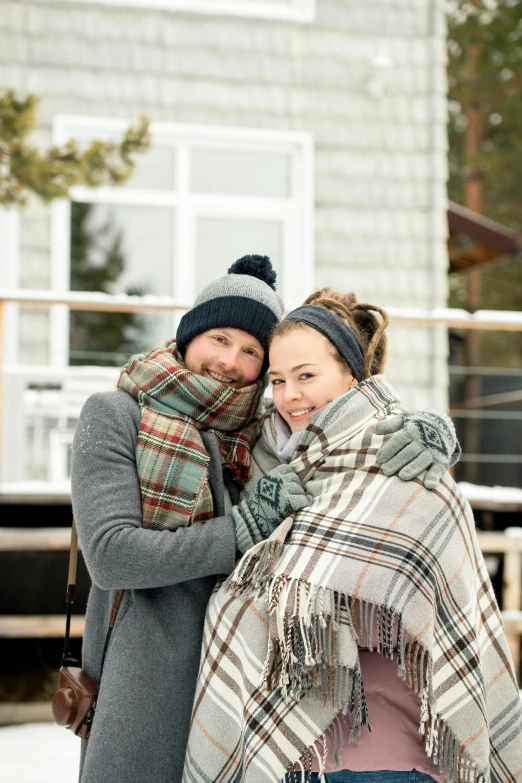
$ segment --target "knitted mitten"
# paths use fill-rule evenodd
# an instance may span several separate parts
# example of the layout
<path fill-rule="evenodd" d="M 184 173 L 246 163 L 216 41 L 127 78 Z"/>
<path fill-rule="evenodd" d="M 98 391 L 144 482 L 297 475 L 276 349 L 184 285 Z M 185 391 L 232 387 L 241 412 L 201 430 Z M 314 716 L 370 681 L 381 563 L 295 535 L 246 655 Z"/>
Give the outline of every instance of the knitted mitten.
<path fill-rule="evenodd" d="M 243 554 L 255 544 L 267 538 L 280 523 L 290 515 L 306 506 L 309 501 L 296 475 L 290 466 L 284 464 L 276 467 L 260 479 L 252 492 L 236 506 L 232 510 L 236 533 L 236 542 L 238 548 Z"/>
<path fill-rule="evenodd" d="M 425 488 L 433 489 L 437 486 L 442 476 L 450 466 L 456 463 L 460 457 L 461 451 L 453 423 L 445 414 L 432 411 L 420 411 L 413 413 L 405 413 L 387 418 L 376 425 L 375 430 L 377 434 L 395 433 L 391 439 L 380 449 L 376 456 L 377 460 L 383 464 L 383 472 L 389 476 L 397 473 L 401 480 L 411 480 L 426 471 L 423 480 Z"/>

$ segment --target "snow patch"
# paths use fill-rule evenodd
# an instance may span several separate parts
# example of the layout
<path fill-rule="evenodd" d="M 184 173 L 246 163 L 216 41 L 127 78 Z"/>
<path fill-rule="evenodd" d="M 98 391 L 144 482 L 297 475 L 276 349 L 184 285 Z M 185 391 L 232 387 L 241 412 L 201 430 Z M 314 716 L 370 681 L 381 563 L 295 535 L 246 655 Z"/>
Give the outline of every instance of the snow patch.
<path fill-rule="evenodd" d="M 458 485 L 464 495 L 469 502 L 486 501 L 498 503 L 515 504 L 522 504 L 522 488 L 514 487 L 492 486 L 485 486 L 477 485 L 466 482 L 459 482 Z"/>
<path fill-rule="evenodd" d="M 81 740 L 71 732 L 52 723 L 34 723 L 0 728 L 0 780 L 6 783 L 71 783 L 78 778 Z"/>

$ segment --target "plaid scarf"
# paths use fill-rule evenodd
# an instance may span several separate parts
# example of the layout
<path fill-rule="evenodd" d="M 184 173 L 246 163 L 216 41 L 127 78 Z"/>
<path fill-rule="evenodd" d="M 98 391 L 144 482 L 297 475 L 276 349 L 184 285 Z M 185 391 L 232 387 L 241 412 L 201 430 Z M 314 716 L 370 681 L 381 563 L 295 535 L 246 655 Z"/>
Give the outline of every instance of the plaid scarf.
<path fill-rule="evenodd" d="M 397 397 L 381 375 L 365 381 L 325 408 L 304 432 L 291 463 L 313 500 L 310 506 L 283 522 L 270 538 L 249 550 L 227 581 L 211 597 L 206 617 L 201 666 L 183 779 L 183 783 L 277 783 L 288 771 L 309 769 L 314 753 L 323 771 L 327 756 L 326 731 L 332 735 L 334 763 L 342 751 L 342 721 L 349 721 L 352 741 L 363 740 L 369 721 L 357 649 L 378 640 L 375 654 L 397 659 L 397 672 L 420 698 L 419 732 L 426 751 L 452 783 L 516 783 L 522 776 L 522 705 L 497 605 L 475 533 L 472 510 L 448 474 L 435 491 L 427 491 L 419 479 L 409 482 L 385 476 L 376 461 L 376 453 L 387 437 L 374 434 L 375 423 L 395 409 Z M 277 462 L 273 413 L 263 423 L 263 435 L 253 451 L 253 482 Z"/>
<path fill-rule="evenodd" d="M 247 387 L 237 390 L 211 379 L 193 373 L 186 369 L 173 341 L 161 342 L 150 354 L 133 356 L 122 370 L 117 387 L 129 393 L 138 401 L 142 413 L 137 444 L 137 464 L 143 507 L 143 527 L 170 530 L 214 517 L 213 502 L 208 479 L 209 458 L 199 432 L 204 429 L 214 434 L 218 441 L 223 467 L 230 469 L 239 485 L 244 485 L 250 474 L 250 443 L 259 420 L 265 383 L 262 379 Z"/>

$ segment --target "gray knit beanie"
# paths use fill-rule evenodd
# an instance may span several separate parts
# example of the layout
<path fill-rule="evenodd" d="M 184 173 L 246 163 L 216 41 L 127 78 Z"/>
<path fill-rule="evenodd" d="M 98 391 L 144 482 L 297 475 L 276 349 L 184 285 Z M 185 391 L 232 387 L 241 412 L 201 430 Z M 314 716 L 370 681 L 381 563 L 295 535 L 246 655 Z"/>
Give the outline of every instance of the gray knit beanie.
<path fill-rule="evenodd" d="M 177 347 L 183 357 L 190 341 L 195 337 L 213 328 L 235 328 L 246 332 L 256 338 L 264 348 L 265 354 L 260 376 L 264 374 L 268 367 L 268 337 L 271 330 L 283 315 L 284 307 L 282 300 L 275 291 L 276 273 L 267 256 L 247 255 L 235 262 L 228 270 L 228 274 L 212 282 L 206 286 L 196 299 L 193 308 L 181 318 L 176 335 Z"/>

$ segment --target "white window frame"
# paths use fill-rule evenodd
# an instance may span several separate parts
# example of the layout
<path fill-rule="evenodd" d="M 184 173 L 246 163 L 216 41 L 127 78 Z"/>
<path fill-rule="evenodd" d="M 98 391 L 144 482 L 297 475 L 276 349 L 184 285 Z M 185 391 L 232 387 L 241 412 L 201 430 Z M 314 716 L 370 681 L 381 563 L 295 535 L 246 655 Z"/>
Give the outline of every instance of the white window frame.
<path fill-rule="evenodd" d="M 0 206 L 0 288 L 11 290 L 17 289 L 19 285 L 20 216 L 17 208 L 6 208 Z M 5 303 L 3 307 L 3 340 L 0 346 L 0 353 L 2 357 L 2 365 L 12 365 L 17 362 L 18 356 L 19 306 L 12 303 Z"/>
<path fill-rule="evenodd" d="M 222 15 L 242 17 L 250 17 L 274 20 L 291 21 L 309 23 L 315 20 L 315 0 L 290 0 L 290 4 L 273 0 L 256 0 L 256 2 L 246 3 L 242 0 L 61 0 L 66 2 L 102 3 L 113 6 L 138 7 L 148 9 L 166 9 L 174 12 L 193 13 L 212 15 Z M 40 0 L 40 2 L 47 2 L 47 0 Z"/>
<path fill-rule="evenodd" d="M 278 291 L 289 308 L 300 303 L 313 289 L 314 280 L 313 175 L 313 137 L 308 133 L 262 130 L 232 127 L 189 125 L 159 122 L 150 124 L 153 143 L 161 147 L 170 146 L 175 150 L 175 189 L 171 191 L 138 189 L 105 187 L 94 190 L 84 187 L 74 187 L 69 194 L 73 200 L 93 203 L 171 207 L 175 218 L 173 273 L 173 287 L 169 294 L 178 296 L 183 290 L 183 300 L 190 302 L 195 298 L 196 219 L 209 217 L 275 220 L 283 225 L 282 261 L 284 265 L 283 282 Z M 215 149 L 286 153 L 291 155 L 292 175 L 292 192 L 289 198 L 268 198 L 255 196 L 195 193 L 190 190 L 190 154 L 193 149 Z M 53 203 L 51 210 L 51 289 L 60 292 L 69 290 L 70 273 L 70 200 L 64 199 Z M 129 121 L 110 118 L 74 116 L 57 116 L 53 124 L 53 142 L 60 145 L 71 138 L 82 140 L 120 136 L 129 126 Z M 68 367 L 69 342 L 68 311 L 65 306 L 51 307 L 49 356 L 51 366 Z M 174 330 L 179 316 L 174 314 L 172 326 Z"/>

